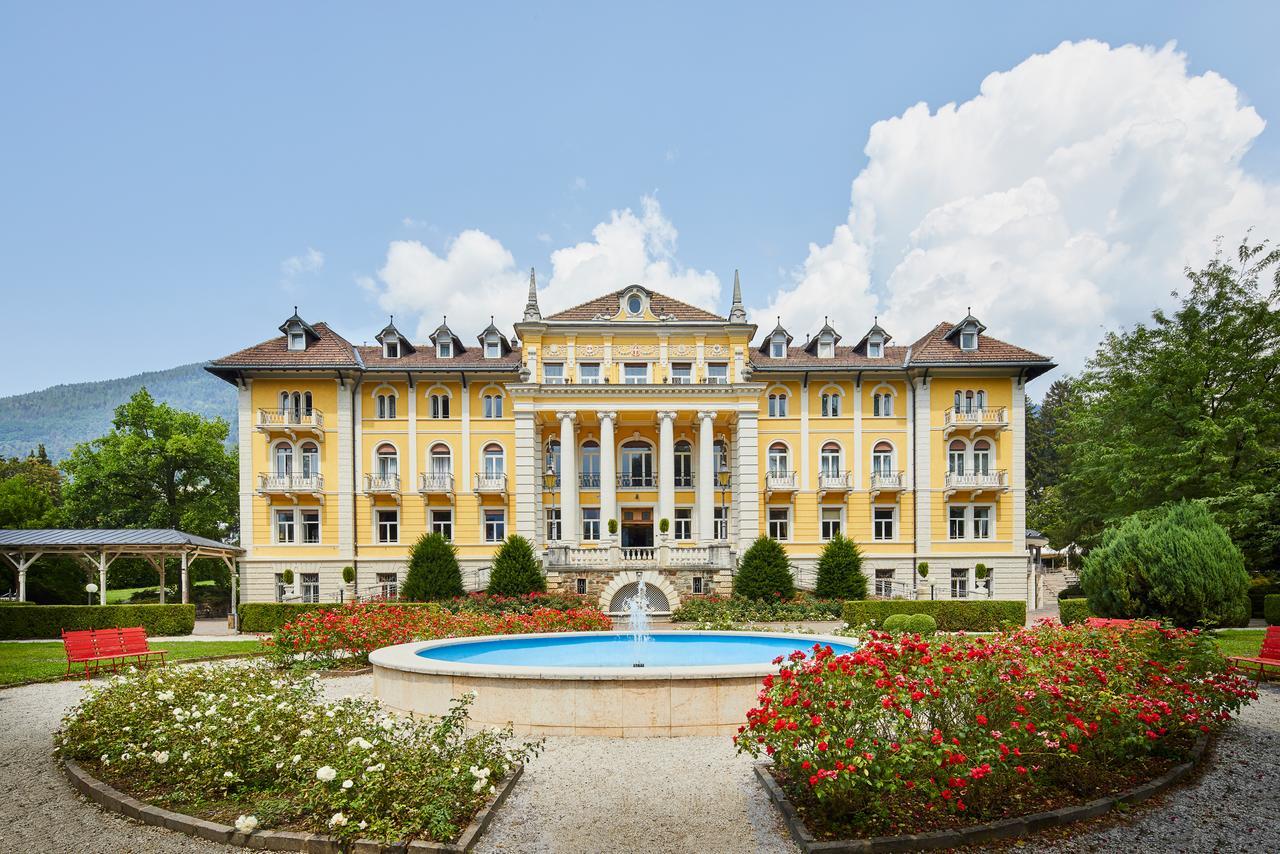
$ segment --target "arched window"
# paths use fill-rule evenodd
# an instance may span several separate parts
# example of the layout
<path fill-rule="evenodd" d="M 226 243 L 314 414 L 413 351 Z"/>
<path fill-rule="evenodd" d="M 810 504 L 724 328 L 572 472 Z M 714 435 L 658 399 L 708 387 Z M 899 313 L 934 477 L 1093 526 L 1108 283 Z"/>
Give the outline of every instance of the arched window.
<path fill-rule="evenodd" d="M 975 442 L 973 448 L 973 470 L 974 474 L 984 475 L 989 473 L 991 461 L 991 445 L 989 441 L 985 439 L 980 439 Z"/>
<path fill-rule="evenodd" d="M 963 391 L 957 390 L 954 394 L 954 408 L 957 412 L 963 409 Z"/>
<path fill-rule="evenodd" d="M 769 447 L 767 454 L 767 470 L 770 475 L 782 475 L 790 472 L 789 459 L 789 452 L 787 446 L 779 441 Z"/>
<path fill-rule="evenodd" d="M 308 478 L 319 476 L 319 455 L 318 446 L 312 442 L 305 442 L 300 449 L 300 454 L 301 472 L 302 476 Z"/>
<path fill-rule="evenodd" d="M 619 485 L 625 487 L 653 486 L 653 448 L 647 442 L 636 440 L 622 444 L 620 458 L 620 480 Z"/>
<path fill-rule="evenodd" d="M 826 442 L 820 450 L 820 468 L 821 474 L 834 477 L 840 475 L 842 468 L 842 454 L 840 446 L 835 442 Z"/>
<path fill-rule="evenodd" d="M 313 412 L 313 400 L 312 393 L 308 391 L 303 394 L 303 414 L 310 416 Z"/>
<path fill-rule="evenodd" d="M 978 390 L 975 395 L 976 407 L 980 410 L 986 408 L 986 396 L 984 390 Z"/>
<path fill-rule="evenodd" d="M 787 394 L 784 392 L 769 393 L 768 400 L 768 413 L 769 417 L 786 417 L 787 413 Z"/>
<path fill-rule="evenodd" d="M 559 476 L 561 472 L 561 442 L 557 439 L 551 439 L 546 443 L 544 459 L 544 464 L 543 473 L 549 470 Z"/>
<path fill-rule="evenodd" d="M 389 392 L 385 392 L 376 394 L 376 406 L 377 418 L 382 419 L 392 419 L 396 418 L 396 394 Z"/>
<path fill-rule="evenodd" d="M 279 411 L 281 414 L 285 414 L 289 412 L 291 408 L 290 401 L 290 393 L 286 391 L 281 391 L 279 394 Z"/>
<path fill-rule="evenodd" d="M 376 469 L 378 476 L 386 478 L 398 475 L 398 453 L 395 447 L 389 443 L 383 443 L 376 448 L 375 455 Z"/>
<path fill-rule="evenodd" d="M 674 448 L 675 487 L 691 487 L 693 483 L 693 458 L 692 445 L 688 441 L 680 440 L 675 443 Z"/>
<path fill-rule="evenodd" d="M 893 414 L 893 397 L 891 393 L 887 392 L 878 392 L 873 395 L 873 415 L 879 417 L 891 417 Z"/>
<path fill-rule="evenodd" d="M 488 418 L 503 418 L 503 398 L 501 394 L 495 392 L 483 394 L 483 417 Z"/>
<path fill-rule="evenodd" d="M 483 448 L 483 465 L 485 478 L 496 478 L 505 473 L 505 460 L 503 448 L 495 443 L 491 443 Z"/>
<path fill-rule="evenodd" d="M 293 471 L 293 449 L 291 445 L 286 442 L 281 442 L 276 444 L 274 451 L 274 473 L 277 475 L 291 475 Z"/>
<path fill-rule="evenodd" d="M 580 483 L 582 487 L 593 489 L 600 488 L 600 444 L 594 440 L 588 440 L 582 443 L 580 459 Z"/>
<path fill-rule="evenodd" d="M 965 412 L 972 412 L 974 408 L 975 395 L 973 391 L 971 390 L 965 392 Z"/>
<path fill-rule="evenodd" d="M 450 416 L 450 398 L 447 394 L 436 392 L 429 395 L 429 408 L 430 418 L 435 419 L 448 419 Z"/>
<path fill-rule="evenodd" d="M 821 415 L 824 417 L 837 417 L 840 415 L 841 403 L 841 395 L 837 392 L 824 392 L 821 396 Z"/>
<path fill-rule="evenodd" d="M 950 474 L 963 475 L 965 472 L 966 444 L 960 440 L 954 440 L 949 444 L 948 455 L 948 470 Z"/>
<path fill-rule="evenodd" d="M 879 441 L 873 446 L 872 457 L 872 473 L 879 475 L 890 475 L 893 471 L 893 447 L 888 441 Z"/>
<path fill-rule="evenodd" d="M 446 475 L 452 472 L 451 452 L 448 446 L 442 443 L 437 443 L 430 448 L 430 472 L 435 475 Z"/>

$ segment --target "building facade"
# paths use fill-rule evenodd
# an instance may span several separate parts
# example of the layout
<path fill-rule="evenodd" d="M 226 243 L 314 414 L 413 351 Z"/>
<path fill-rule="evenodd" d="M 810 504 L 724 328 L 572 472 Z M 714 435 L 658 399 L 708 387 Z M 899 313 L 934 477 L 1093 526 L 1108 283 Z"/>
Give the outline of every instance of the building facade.
<path fill-rule="evenodd" d="M 976 317 L 938 324 L 909 346 L 898 346 L 876 322 L 852 347 L 828 324 L 799 345 L 780 323 L 759 342 L 745 312 L 736 275 L 730 313 L 723 317 L 634 285 L 543 318 L 532 275 L 527 304 L 511 338 L 492 323 L 470 342 L 442 323 L 425 344 L 414 344 L 390 322 L 372 346 L 354 346 L 324 323 L 309 324 L 294 312 L 275 338 L 215 361 L 207 369 L 239 388 L 240 488 L 243 599 L 328 601 L 393 591 L 404 576 L 409 549 L 424 532 L 438 531 L 455 543 L 468 589 L 483 589 L 497 545 L 512 532 L 528 537 L 543 560 L 550 588 L 584 594 L 615 612 L 643 576 L 654 610 L 667 611 L 689 597 L 728 593 L 738 557 L 762 533 L 785 544 L 801 587 L 813 587 L 815 562 L 825 542 L 838 533 L 858 541 L 877 595 L 889 596 L 1026 598 L 1028 588 L 1024 514 L 1025 382 L 1054 367 L 1048 358 L 989 337 Z M 355 583 L 343 584 L 345 566 L 355 568 Z"/>

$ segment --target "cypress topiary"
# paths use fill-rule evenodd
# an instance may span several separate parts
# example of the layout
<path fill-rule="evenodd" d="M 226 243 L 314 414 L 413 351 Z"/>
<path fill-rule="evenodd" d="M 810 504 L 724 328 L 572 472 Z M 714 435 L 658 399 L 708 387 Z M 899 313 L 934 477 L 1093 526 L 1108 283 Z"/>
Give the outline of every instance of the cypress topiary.
<path fill-rule="evenodd" d="M 1079 578 L 1092 612 L 1100 617 L 1165 619 L 1181 627 L 1237 624 L 1247 613 L 1247 593 L 1249 582 L 1241 552 L 1203 504 L 1180 501 L 1129 516 L 1104 532 L 1100 545 L 1087 555 Z"/>
<path fill-rule="evenodd" d="M 733 594 L 752 599 L 763 599 L 792 598 L 795 594 L 794 582 L 787 556 L 781 544 L 766 536 L 760 536 L 745 552 L 733 581 Z"/>
<path fill-rule="evenodd" d="M 856 542 L 837 534 L 824 547 L 817 564 L 817 577 L 815 595 L 820 598 L 835 599 L 866 599 L 868 590 L 868 580 L 862 569 L 862 556 Z"/>
<path fill-rule="evenodd" d="M 410 601 L 430 601 L 448 599 L 465 594 L 455 546 L 438 533 L 429 533 L 421 536 L 414 545 L 411 552 L 406 577 L 399 589 L 400 598 Z"/>
<path fill-rule="evenodd" d="M 494 559 L 491 570 L 487 592 L 492 595 L 511 596 L 519 596 L 546 591 L 546 582 L 539 563 L 528 540 L 517 534 L 512 534 L 503 543 Z"/>

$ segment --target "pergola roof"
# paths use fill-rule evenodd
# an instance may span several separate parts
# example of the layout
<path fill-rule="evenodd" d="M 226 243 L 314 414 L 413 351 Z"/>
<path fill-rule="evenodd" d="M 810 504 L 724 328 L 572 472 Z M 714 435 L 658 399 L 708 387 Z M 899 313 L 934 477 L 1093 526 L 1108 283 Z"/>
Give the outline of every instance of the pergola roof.
<path fill-rule="evenodd" d="M 191 556 L 234 558 L 243 554 L 243 548 L 171 529 L 0 529 L 0 552 L 23 552 L 68 553 L 105 552 L 124 554 L 187 554 Z"/>

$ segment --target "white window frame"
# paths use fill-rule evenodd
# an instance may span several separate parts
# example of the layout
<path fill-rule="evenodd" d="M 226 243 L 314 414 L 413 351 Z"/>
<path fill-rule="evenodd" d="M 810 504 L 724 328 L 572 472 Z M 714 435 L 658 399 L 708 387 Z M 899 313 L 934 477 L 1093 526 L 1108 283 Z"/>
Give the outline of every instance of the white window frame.
<path fill-rule="evenodd" d="M 397 395 L 391 391 L 379 392 L 375 395 L 376 406 L 375 408 L 376 414 L 376 418 L 382 420 L 388 420 L 397 418 Z"/>
<path fill-rule="evenodd" d="M 843 472 L 843 452 L 837 443 L 833 442 L 823 442 L 819 451 L 819 474 L 837 477 Z M 828 448 L 827 445 L 834 445 L 834 450 Z"/>
<path fill-rule="evenodd" d="M 878 567 L 873 570 L 874 595 L 886 598 L 891 598 L 893 594 L 893 589 L 895 577 L 895 569 L 887 567 Z"/>
<path fill-rule="evenodd" d="M 400 355 L 400 342 L 396 339 L 389 339 L 383 342 L 384 358 L 397 359 Z"/>
<path fill-rule="evenodd" d="M 768 417 L 773 418 L 783 418 L 787 417 L 788 392 L 784 390 L 779 390 L 768 393 L 768 405 L 767 409 Z"/>
<path fill-rule="evenodd" d="M 628 385 L 649 384 L 650 367 L 649 363 L 638 363 L 632 362 L 623 364 L 623 384 Z M 631 372 L 636 368 L 640 368 L 643 372 L 643 376 L 637 376 Z"/>
<path fill-rule="evenodd" d="M 883 340 L 878 337 L 868 338 L 867 351 L 868 358 L 883 358 Z"/>
<path fill-rule="evenodd" d="M 487 443 L 481 450 L 481 473 L 485 478 L 499 477 L 506 474 L 505 467 L 505 450 L 499 443 Z M 490 451 L 491 446 L 497 449 L 495 453 Z"/>
<path fill-rule="evenodd" d="M 678 507 L 673 510 L 672 528 L 674 540 L 682 542 L 693 540 L 693 507 Z"/>
<path fill-rule="evenodd" d="M 766 515 L 767 521 L 767 532 L 770 537 L 780 542 L 788 542 L 791 538 L 791 508 L 787 506 L 768 506 Z"/>
<path fill-rule="evenodd" d="M 452 358 L 453 352 L 453 343 L 451 339 L 443 338 L 436 343 L 436 354 L 437 358 Z"/>
<path fill-rule="evenodd" d="M 707 380 L 707 384 L 729 384 L 728 367 L 728 362 L 711 362 L 706 364 Z"/>
<path fill-rule="evenodd" d="M 484 508 L 481 518 L 484 542 L 490 544 L 503 542 L 506 537 L 506 508 Z"/>
<path fill-rule="evenodd" d="M 565 384 L 565 374 L 564 370 L 565 366 L 563 362 L 543 362 L 543 382 L 546 384 L 557 385 L 561 385 Z"/>
<path fill-rule="evenodd" d="M 291 351 L 301 351 L 306 349 L 306 337 L 304 332 L 300 331 L 290 331 L 288 341 L 288 349 Z"/>
<path fill-rule="evenodd" d="M 974 540 L 992 540 L 995 532 L 995 505 L 983 504 L 969 506 L 969 528 L 970 538 Z M 985 511 L 985 517 L 982 521 L 981 534 L 979 526 L 979 511 Z"/>
<path fill-rule="evenodd" d="M 713 509 L 713 539 L 717 541 L 728 541 L 728 508 L 724 506 L 715 506 Z"/>
<path fill-rule="evenodd" d="M 880 417 L 887 418 L 894 417 L 894 395 L 888 391 L 877 391 L 873 393 L 873 417 Z"/>
<path fill-rule="evenodd" d="M 973 573 L 972 568 L 958 567 L 951 567 L 949 575 L 950 587 L 950 594 L 952 599 L 968 599 L 973 587 Z M 957 596 L 957 590 L 962 588 L 965 596 Z M 963 572 L 965 576 L 961 577 L 957 576 L 956 572 Z"/>
<path fill-rule="evenodd" d="M 670 367 L 671 368 L 670 383 L 684 385 L 693 383 L 693 368 L 692 363 L 686 362 L 673 362 Z"/>
<path fill-rule="evenodd" d="M 447 541 L 453 541 L 453 512 L 451 508 L 432 508 L 429 512 L 429 527 L 431 533 L 439 533 Z"/>
<path fill-rule="evenodd" d="M 581 512 L 581 523 L 582 541 L 587 542 L 598 542 L 601 538 L 601 512 L 599 507 L 582 507 Z"/>
<path fill-rule="evenodd" d="M 298 531 L 296 513 L 294 509 L 277 509 L 273 513 L 274 529 L 274 541 L 278 544 L 296 544 Z"/>
<path fill-rule="evenodd" d="M 785 358 L 787 354 L 786 349 L 786 340 L 784 336 L 776 335 L 771 338 L 770 345 L 770 357 L 776 359 L 781 359 Z"/>
<path fill-rule="evenodd" d="M 842 393 L 834 391 L 825 391 L 821 394 L 820 401 L 820 410 L 822 417 L 840 417 L 841 403 Z"/>
<path fill-rule="evenodd" d="M 497 335 L 491 335 L 485 339 L 485 349 L 484 354 L 486 359 L 495 359 L 501 357 L 501 345 Z"/>
<path fill-rule="evenodd" d="M 963 351 L 976 351 L 978 348 L 978 332 L 974 327 L 960 331 L 960 349 Z"/>
<path fill-rule="evenodd" d="M 307 545 L 321 545 L 323 524 L 320 508 L 301 508 L 297 511 L 300 518 L 298 526 L 301 534 L 300 543 Z M 314 530 L 314 539 L 309 538 L 308 533 L 313 526 Z M 310 520 L 310 516 L 315 517 Z"/>
<path fill-rule="evenodd" d="M 819 341 L 818 348 L 818 357 L 825 359 L 833 358 L 835 353 L 835 342 L 829 339 L 824 339 Z"/>
<path fill-rule="evenodd" d="M 771 443 L 766 453 L 766 473 L 770 475 L 785 475 L 791 473 L 790 462 L 790 450 L 784 443 Z M 781 446 L 776 450 L 775 445 Z"/>
<path fill-rule="evenodd" d="M 877 439 L 872 443 L 871 466 L 871 474 L 892 475 L 895 471 L 894 464 L 895 450 L 890 442 L 884 439 Z M 887 451 L 876 450 L 881 443 L 889 444 L 891 448 Z"/>
<path fill-rule="evenodd" d="M 544 512 L 545 530 L 545 535 L 547 542 L 562 542 L 563 536 L 562 511 L 560 507 L 547 507 Z"/>
<path fill-rule="evenodd" d="M 300 573 L 298 577 L 299 579 L 299 587 L 301 594 L 301 601 L 304 603 L 318 603 L 320 600 L 320 578 L 319 573 Z"/>
<path fill-rule="evenodd" d="M 578 379 L 581 384 L 600 384 L 602 381 L 601 367 L 600 363 L 594 362 L 587 362 L 585 363 L 578 363 Z"/>
<path fill-rule="evenodd" d="M 872 525 L 873 541 L 884 542 L 892 542 L 897 540 L 898 518 L 898 506 L 872 505 Z M 887 518 L 883 517 L 887 510 Z M 888 529 L 886 534 L 885 528 L 886 524 Z"/>
<path fill-rule="evenodd" d="M 400 514 L 398 508 L 377 508 L 374 513 L 374 523 L 375 543 L 379 545 L 393 545 L 399 543 Z M 390 520 L 386 519 L 389 514 L 392 518 Z"/>
<path fill-rule="evenodd" d="M 963 505 L 948 505 L 948 541 L 961 541 L 969 539 L 968 534 L 968 508 Z M 958 526 L 959 536 L 957 536 L 957 524 Z"/>
<path fill-rule="evenodd" d="M 483 417 L 487 419 L 499 419 L 503 418 L 504 402 L 504 395 L 496 392 L 487 393 L 482 396 L 482 407 Z"/>
<path fill-rule="evenodd" d="M 451 396 L 445 393 L 437 391 L 433 392 L 429 395 L 429 418 L 436 420 L 446 420 L 450 418 L 450 400 Z"/>
<path fill-rule="evenodd" d="M 845 527 L 845 514 L 843 506 L 819 505 L 820 538 L 823 542 L 829 541 L 839 534 L 843 534 Z"/>

